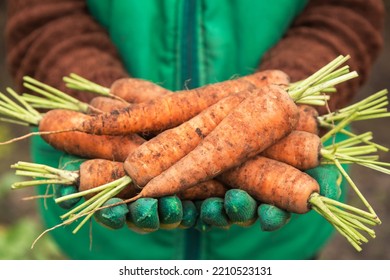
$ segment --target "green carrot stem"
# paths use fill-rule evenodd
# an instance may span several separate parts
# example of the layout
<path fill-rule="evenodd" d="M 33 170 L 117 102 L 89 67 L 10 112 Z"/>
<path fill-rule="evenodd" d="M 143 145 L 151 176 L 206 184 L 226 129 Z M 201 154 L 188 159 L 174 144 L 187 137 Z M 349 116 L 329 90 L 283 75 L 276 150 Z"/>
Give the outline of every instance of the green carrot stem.
<path fill-rule="evenodd" d="M 359 221 L 355 219 L 351 219 L 342 215 L 341 214 L 340 218 L 344 223 L 348 224 L 348 225 L 356 230 L 360 236 L 360 238 L 363 242 L 367 243 L 368 241 L 368 239 L 361 233 L 359 231 L 365 232 L 371 236 L 371 238 L 375 238 L 376 236 L 375 231 L 374 231 L 363 224 Z"/>
<path fill-rule="evenodd" d="M 11 187 L 13 189 L 20 189 L 26 187 L 43 185 L 56 184 L 70 184 L 68 180 L 49 179 L 47 180 L 36 180 L 19 182 L 12 184 Z"/>
<path fill-rule="evenodd" d="M 83 112 L 80 107 L 72 103 L 57 102 L 52 100 L 40 97 L 27 94 L 25 94 L 21 97 L 33 107 L 35 108 L 56 109 L 66 109 L 76 111 Z"/>
<path fill-rule="evenodd" d="M 79 89 L 83 89 L 105 96 L 111 96 L 110 89 L 108 88 L 100 85 L 84 78 L 74 73 L 70 73 L 70 77 L 64 77 L 63 79 L 67 84 L 70 88 L 73 85 Z"/>
<path fill-rule="evenodd" d="M 377 149 L 382 151 L 387 152 L 389 151 L 389 148 L 386 147 L 370 141 L 362 139 L 361 141 L 366 144 L 372 145 L 376 147 Z M 351 137 L 356 137 L 357 135 L 352 132 L 349 131 L 345 129 L 342 129 L 338 132 L 343 134 Z M 320 121 L 320 126 L 326 128 L 330 128 L 334 126 L 331 124 L 325 123 Z"/>
<path fill-rule="evenodd" d="M 352 137 L 338 142 L 331 145 L 325 146 L 324 147 L 324 148 L 329 150 L 332 149 L 332 150 L 342 148 L 349 147 L 362 143 L 363 141 L 367 141 L 372 139 L 372 132 L 365 132 L 365 133 L 358 135 L 356 135 Z M 368 145 L 371 146 L 373 145 Z"/>
<path fill-rule="evenodd" d="M 95 209 L 97 209 L 103 205 L 107 200 L 113 197 L 119 193 L 126 185 L 122 184 L 109 191 L 106 195 L 107 196 L 102 197 L 98 200 L 97 200 L 93 206 L 93 210 L 92 208 L 89 212 L 85 212 L 86 217 L 85 217 L 79 225 L 74 229 L 72 233 L 74 234 L 78 232 L 81 227 L 90 219 L 97 210 Z"/>
<path fill-rule="evenodd" d="M 6 123 L 14 124 L 22 126 L 30 126 L 30 124 L 28 124 L 28 123 L 15 120 L 7 118 L 0 117 L 0 122 L 8 122 Z"/>
<path fill-rule="evenodd" d="M 82 112 L 86 112 L 88 109 L 88 104 L 81 102 L 77 99 L 73 97 L 68 94 L 48 85 L 38 81 L 30 77 L 27 76 L 23 78 L 26 83 L 24 83 L 24 86 L 36 92 L 49 98 L 57 101 L 61 103 L 62 102 L 67 102 L 76 105 Z"/>
<path fill-rule="evenodd" d="M 107 188 L 100 192 L 95 195 L 89 199 L 80 204 L 67 212 L 59 217 L 62 219 L 64 219 L 67 217 L 72 217 L 75 212 L 81 211 L 86 208 L 93 203 L 100 197 L 105 195 L 110 189 Z"/>
<path fill-rule="evenodd" d="M 129 176 L 125 176 L 119 179 L 97 187 L 83 191 L 71 194 L 55 199 L 55 202 L 58 203 L 62 202 L 66 200 L 87 195 L 92 194 L 96 192 L 99 192 L 103 190 L 108 188 L 112 188 L 117 186 L 121 184 L 126 181 L 127 182 L 129 181 L 127 177 Z M 131 178 L 130 181 L 128 184 L 131 182 Z"/>
<path fill-rule="evenodd" d="M 348 111 L 355 110 L 356 107 L 359 107 L 363 105 L 379 98 L 387 94 L 388 93 L 387 89 L 384 89 L 380 91 L 371 95 L 368 97 L 360 101 L 338 110 L 338 112 L 343 112 Z"/>
<path fill-rule="evenodd" d="M 390 113 L 382 113 L 380 114 L 374 114 L 358 116 L 357 119 L 357 120 L 361 121 L 359 120 L 368 120 L 382 118 L 390 117 Z"/>
<path fill-rule="evenodd" d="M 26 82 L 34 86 L 42 88 L 47 93 L 51 93 L 51 95 L 53 98 L 57 98 L 59 97 L 72 103 L 74 103 L 76 104 L 80 102 L 78 99 L 74 98 L 67 94 L 53 87 L 39 81 L 28 76 L 26 76 L 22 79 Z"/>
<path fill-rule="evenodd" d="M 122 98 L 113 94 L 111 94 L 111 90 L 108 88 L 88 80 L 74 73 L 71 73 L 69 77 L 64 77 L 63 79 L 65 82 L 67 87 L 73 89 L 81 91 L 89 91 L 89 92 L 109 97 L 125 102 Z"/>
<path fill-rule="evenodd" d="M 6 89 L 9 94 L 19 102 L 22 106 L 22 107 L 14 103 L 15 105 L 15 109 L 17 109 L 21 112 L 27 112 L 33 116 L 40 118 L 40 113 L 29 105 L 29 104 L 22 99 L 20 95 L 15 92 L 12 88 L 7 87 Z M 8 100 L 10 100 L 9 98 Z"/>
<path fill-rule="evenodd" d="M 369 225 L 374 226 L 378 225 L 378 221 L 374 218 L 373 219 L 371 214 L 362 210 L 346 204 L 340 202 L 341 205 L 336 206 L 334 203 L 327 203 L 327 206 L 331 211 L 339 213 L 341 215 L 350 217 L 351 219 L 355 219 Z M 350 212 L 344 211 L 346 210 L 351 211 L 347 208 L 343 206 L 347 206 L 355 208 L 352 213 Z M 342 209 L 338 207 L 342 207 L 344 209 Z"/>
<path fill-rule="evenodd" d="M 368 241 L 368 240 L 363 234 L 359 232 L 359 230 L 364 231 L 366 231 L 371 237 L 375 238 L 375 233 L 375 232 L 363 225 L 358 221 L 353 219 L 347 219 L 349 218 L 342 215 L 341 216 L 340 214 L 339 219 L 351 228 L 353 228 L 355 232 L 359 237 L 359 240 L 362 242 L 367 243 Z M 374 233 L 370 233 L 370 231 Z"/>
<path fill-rule="evenodd" d="M 344 177 L 348 182 L 360 199 L 367 208 L 369 211 L 373 216 L 373 218 L 377 218 L 379 223 L 381 223 L 378 217 L 374 210 L 363 195 L 362 194 L 356 185 L 345 170 L 344 169 L 339 162 L 338 159 L 334 159 L 334 162 L 336 166 Z"/>
<path fill-rule="evenodd" d="M 338 227 L 338 228 L 342 234 L 343 232 L 352 245 L 354 245 L 351 243 L 356 243 L 360 242 L 359 237 L 356 233 L 355 230 L 351 227 L 342 222 L 335 213 L 331 212 L 324 202 L 323 203 L 322 197 L 317 193 L 315 193 L 310 196 L 309 201 L 308 201 L 314 210 L 316 211 L 327 220 L 334 226 Z"/>
<path fill-rule="evenodd" d="M 321 84 L 308 88 L 304 93 L 300 95 L 297 99 L 298 100 L 305 97 L 317 92 L 321 92 L 324 89 L 335 86 L 336 85 L 344 82 L 354 78 L 358 77 L 358 75 L 356 71 L 349 73 L 325 82 Z"/>
<path fill-rule="evenodd" d="M 355 112 L 341 121 L 336 125 L 335 125 L 326 133 L 321 138 L 321 142 L 323 143 L 329 139 L 331 137 L 343 129 L 355 119 L 357 115 L 357 113 Z"/>
<path fill-rule="evenodd" d="M 46 173 L 42 173 L 27 171 L 26 171 L 19 170 L 15 172 L 15 175 L 23 176 L 36 177 L 42 178 L 51 179 L 59 178 L 59 176 L 55 174 Z"/>
<path fill-rule="evenodd" d="M 342 64 L 349 59 L 349 56 L 345 57 L 341 55 L 340 55 L 329 63 L 320 69 L 304 80 L 299 83 L 295 83 L 292 88 L 290 86 L 289 90 L 293 91 L 292 95 L 297 98 L 301 96 L 304 91 L 311 85 L 319 81 L 329 74 L 338 67 Z"/>
<path fill-rule="evenodd" d="M 38 125 L 42 117 L 37 117 L 30 114 L 22 114 L 18 111 L 16 111 L 0 107 L 0 113 L 8 117 L 11 117 L 16 120 L 19 121 L 25 122 L 27 124 L 39 126 Z"/>
<path fill-rule="evenodd" d="M 356 158 L 356 156 L 365 155 L 376 152 L 377 150 L 375 147 L 371 146 L 359 146 L 357 147 L 353 147 L 337 149 L 337 153 L 335 153 L 335 155 L 339 155 L 342 157 L 354 157 L 355 160 Z M 323 151 L 323 150 L 324 149 L 320 150 Z"/>
<path fill-rule="evenodd" d="M 348 65 L 344 65 L 346 66 L 343 66 L 338 69 L 332 71 L 332 72 L 325 76 L 316 83 L 314 84 L 316 85 L 327 81 L 346 74 L 350 72 L 350 67 Z"/>

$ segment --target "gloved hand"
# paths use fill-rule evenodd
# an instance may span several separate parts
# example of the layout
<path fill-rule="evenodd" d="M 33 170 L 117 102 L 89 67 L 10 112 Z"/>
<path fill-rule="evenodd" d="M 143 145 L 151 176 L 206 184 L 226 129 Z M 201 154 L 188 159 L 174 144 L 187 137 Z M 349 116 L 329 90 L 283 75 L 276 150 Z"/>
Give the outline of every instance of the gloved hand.
<path fill-rule="evenodd" d="M 79 157 L 64 153 L 60 158 L 60 160 L 58 168 L 63 170 L 74 171 L 79 170 L 80 166 L 85 160 Z M 71 194 L 78 192 L 77 186 L 72 185 L 54 184 L 54 199 L 55 199 Z M 81 197 L 71 199 L 67 200 L 57 203 L 60 207 L 64 209 L 68 209 L 72 208 L 80 201 Z"/>

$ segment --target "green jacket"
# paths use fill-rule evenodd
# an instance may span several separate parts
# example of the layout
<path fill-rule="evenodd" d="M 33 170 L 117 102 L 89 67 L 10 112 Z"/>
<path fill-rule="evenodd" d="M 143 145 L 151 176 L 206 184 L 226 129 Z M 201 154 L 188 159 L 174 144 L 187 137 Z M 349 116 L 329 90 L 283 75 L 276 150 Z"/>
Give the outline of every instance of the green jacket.
<path fill-rule="evenodd" d="M 282 37 L 291 22 L 305 6 L 306 1 L 298 0 L 279 0 L 275 2 L 252 0 L 207 1 L 203 0 L 130 1 L 126 0 L 111 1 L 107 0 L 95 1 L 90 0 L 88 4 L 91 12 L 100 23 L 107 29 L 120 54 L 126 68 L 132 76 L 147 79 L 160 84 L 169 89 L 176 90 L 186 87 L 191 88 L 228 79 L 236 75 L 245 75 L 253 72 L 258 65 L 262 55 Z M 258 224 L 245 228 L 234 226 L 230 230 L 214 229 L 203 234 L 195 230 L 161 230 L 148 234 L 138 234 L 126 228 L 113 231 L 92 222 L 92 250 L 89 249 L 89 226 L 85 227 L 74 236 L 71 232 L 74 227 L 70 226 L 55 229 L 51 233 L 64 252 L 72 259 L 305 259 L 314 257 L 331 236 L 333 229 L 321 216 L 312 211 L 304 215 L 294 215 L 286 226 L 276 232 L 262 232 Z M 59 154 L 40 139 L 33 139 L 33 158 L 37 162 L 58 166 Z M 61 222 L 58 216 L 65 212 L 49 200 L 47 210 L 41 204 L 46 227 L 51 227 Z"/>

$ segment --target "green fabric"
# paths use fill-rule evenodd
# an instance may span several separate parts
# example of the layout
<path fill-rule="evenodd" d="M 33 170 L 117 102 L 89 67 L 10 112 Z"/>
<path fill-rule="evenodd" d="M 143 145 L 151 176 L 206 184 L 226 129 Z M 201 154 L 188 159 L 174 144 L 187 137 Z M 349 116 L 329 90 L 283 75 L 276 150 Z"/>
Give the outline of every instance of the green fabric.
<path fill-rule="evenodd" d="M 274 45 L 282 37 L 292 20 L 302 9 L 308 1 L 296 0 L 262 1 L 255 0 L 205 1 L 188 1 L 172 0 L 162 1 L 92 0 L 88 2 L 91 12 L 106 29 L 114 42 L 129 73 L 134 76 L 150 80 L 172 90 L 198 86 L 228 79 L 236 75 L 245 75 L 254 71 L 265 51 Z M 71 232 L 74 225 L 55 229 L 51 233 L 65 253 L 72 259 L 181 259 L 190 257 L 204 259 L 303 259 L 312 258 L 331 236 L 334 229 L 321 217 L 313 211 L 304 215 L 292 215 L 290 222 L 286 226 L 275 232 L 262 232 L 258 222 L 246 228 L 234 225 L 228 230 L 217 229 L 198 224 L 197 228 L 204 228 L 195 246 L 189 246 L 194 240 L 194 229 L 159 230 L 148 234 L 140 234 L 125 228 L 113 231 L 92 222 L 93 245 L 89 250 L 89 227 L 85 226 L 75 236 Z M 35 161 L 57 167 L 60 154 L 46 144 L 40 138 L 35 138 L 32 143 L 32 156 Z M 58 216 L 65 212 L 52 202 L 48 201 L 46 210 L 42 202 L 41 206 L 46 228 L 52 227 L 61 222 Z M 42 187 L 41 193 L 47 191 Z"/>
<path fill-rule="evenodd" d="M 154 81 L 171 90 L 181 89 L 187 85 L 185 81 L 196 79 L 192 86 L 196 86 L 228 79 L 236 75 L 243 75 L 253 72 L 263 54 L 281 38 L 291 22 L 306 4 L 307 0 L 278 0 L 274 2 L 254 0 L 215 0 L 211 1 L 201 0 L 171 0 L 161 1 L 149 0 L 139 1 L 117 0 L 113 1 L 105 0 L 88 0 L 90 11 L 102 25 L 106 27 L 121 56 L 126 68 L 133 76 Z"/>

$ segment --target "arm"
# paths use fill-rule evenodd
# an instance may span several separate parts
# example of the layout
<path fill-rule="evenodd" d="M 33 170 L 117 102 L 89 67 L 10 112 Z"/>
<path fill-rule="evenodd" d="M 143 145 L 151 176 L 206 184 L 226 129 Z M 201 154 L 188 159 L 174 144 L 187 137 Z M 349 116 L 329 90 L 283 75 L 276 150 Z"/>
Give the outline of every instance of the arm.
<path fill-rule="evenodd" d="M 356 92 L 367 79 L 371 68 L 383 45 L 382 31 L 384 24 L 384 6 L 381 0 L 311 0 L 306 8 L 294 22 L 283 39 L 264 56 L 260 69 L 279 69 L 287 73 L 293 81 L 303 79 L 340 54 L 345 55 L 349 54 L 352 58 L 346 63 L 359 73 L 359 78 L 351 80 L 338 86 L 338 93 L 332 96 L 329 106 L 331 110 L 345 106 L 353 97 Z M 317 108 L 323 113 L 326 108 Z"/>
<path fill-rule="evenodd" d="M 88 13 L 85 0 L 8 0 L 7 5 L 7 23 L 6 27 L 7 55 L 7 61 L 10 72 L 17 86 L 21 88 L 23 76 L 28 75 L 74 95 L 83 101 L 88 101 L 93 96 L 84 93 L 79 95 L 66 89 L 62 81 L 63 76 L 73 72 L 108 87 L 115 80 L 128 76 L 120 61 L 117 53 L 106 32 Z"/>

